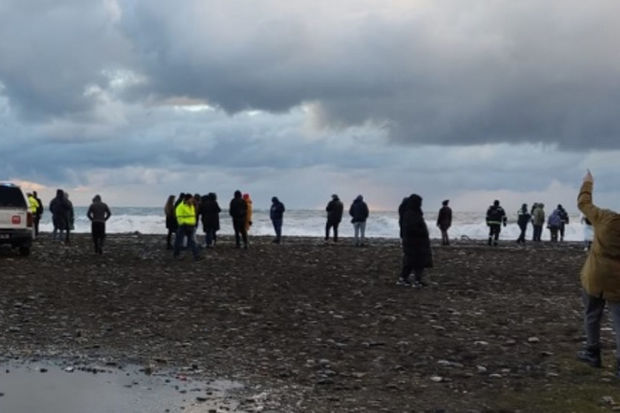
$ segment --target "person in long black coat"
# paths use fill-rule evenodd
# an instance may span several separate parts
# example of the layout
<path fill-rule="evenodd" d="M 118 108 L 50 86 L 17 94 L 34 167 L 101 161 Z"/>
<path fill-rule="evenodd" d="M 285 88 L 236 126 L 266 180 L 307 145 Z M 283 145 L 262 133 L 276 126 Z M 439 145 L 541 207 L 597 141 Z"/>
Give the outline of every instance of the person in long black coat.
<path fill-rule="evenodd" d="M 423 213 L 421 207 L 422 203 L 422 199 L 418 194 L 414 194 L 409 197 L 402 219 L 402 238 L 403 260 L 402 270 L 397 284 L 407 286 L 411 286 L 410 275 L 413 271 L 414 277 L 414 285 L 417 287 L 426 286 L 427 284 L 423 279 L 424 268 L 429 268 L 433 266 L 432 253 L 428 229 L 424 220 Z"/>
<path fill-rule="evenodd" d="M 219 214 L 222 210 L 217 202 L 217 197 L 215 193 L 210 193 L 205 196 L 202 199 L 199 212 L 201 216 L 201 220 L 203 225 L 203 229 L 205 233 L 205 242 L 207 247 L 214 247 L 217 239 L 217 232 L 220 228 Z"/>
<path fill-rule="evenodd" d="M 229 214 L 232 218 L 235 237 L 235 243 L 237 248 L 240 248 L 240 236 L 242 237 L 245 249 L 248 249 L 248 241 L 246 227 L 246 220 L 247 206 L 246 202 L 242 197 L 241 191 L 237 190 L 234 194 L 234 198 L 230 201 L 229 210 Z"/>

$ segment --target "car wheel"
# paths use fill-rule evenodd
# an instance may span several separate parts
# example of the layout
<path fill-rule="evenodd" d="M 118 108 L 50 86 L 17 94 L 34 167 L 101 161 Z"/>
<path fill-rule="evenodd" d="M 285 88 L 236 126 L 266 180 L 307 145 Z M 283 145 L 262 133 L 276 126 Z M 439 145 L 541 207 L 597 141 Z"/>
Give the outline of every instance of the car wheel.
<path fill-rule="evenodd" d="M 28 247 L 20 247 L 19 250 L 20 255 L 23 256 L 29 256 L 30 252 L 30 248 Z"/>

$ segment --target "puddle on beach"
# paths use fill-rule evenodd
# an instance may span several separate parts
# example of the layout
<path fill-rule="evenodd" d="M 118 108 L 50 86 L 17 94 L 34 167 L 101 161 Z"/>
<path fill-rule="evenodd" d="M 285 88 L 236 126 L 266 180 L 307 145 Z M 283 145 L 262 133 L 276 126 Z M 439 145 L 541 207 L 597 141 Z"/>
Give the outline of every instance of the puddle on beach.
<path fill-rule="evenodd" d="M 152 374 L 147 376 L 136 367 L 128 368 L 95 368 L 95 374 L 92 367 L 82 369 L 41 362 L 41 363 L 22 364 L 0 363 L 0 412 L 21 413 L 108 413 L 183 412 L 187 413 L 228 412 L 238 411 L 239 403 L 227 393 L 242 387 L 239 383 L 221 380 L 203 382 L 186 379 L 182 376 Z"/>

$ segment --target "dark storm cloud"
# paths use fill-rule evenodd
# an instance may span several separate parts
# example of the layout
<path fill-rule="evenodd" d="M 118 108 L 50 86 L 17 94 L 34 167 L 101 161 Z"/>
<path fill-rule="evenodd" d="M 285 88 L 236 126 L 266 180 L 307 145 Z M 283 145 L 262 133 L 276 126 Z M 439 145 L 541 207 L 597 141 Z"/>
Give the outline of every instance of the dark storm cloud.
<path fill-rule="evenodd" d="M 619 147 L 620 117 L 620 49 L 616 48 L 618 1 L 602 0 L 590 5 L 578 0 L 536 1 L 370 1 L 220 1 L 85 1 L 4 0 L 0 5 L 0 91 L 23 118 L 42 122 L 52 118 L 82 123 L 101 122 L 101 93 L 92 93 L 93 85 L 107 97 L 137 104 L 160 102 L 176 97 L 195 98 L 233 114 L 251 108 L 282 114 L 301 104 L 310 104 L 321 125 L 332 129 L 371 124 L 387 132 L 393 142 L 446 145 L 534 142 L 558 143 L 561 149 Z M 130 84 L 116 72 L 134 75 L 142 80 Z"/>

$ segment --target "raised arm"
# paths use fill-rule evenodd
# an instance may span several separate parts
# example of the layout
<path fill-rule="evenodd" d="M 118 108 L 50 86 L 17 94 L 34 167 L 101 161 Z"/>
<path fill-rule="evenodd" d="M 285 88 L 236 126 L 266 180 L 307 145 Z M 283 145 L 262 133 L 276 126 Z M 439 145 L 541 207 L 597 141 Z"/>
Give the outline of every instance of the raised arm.
<path fill-rule="evenodd" d="M 592 202 L 593 182 L 593 178 L 589 169 L 583 179 L 583 181 L 578 197 L 578 208 L 584 215 L 593 225 L 597 223 L 600 217 L 601 213 L 601 209 L 595 206 Z"/>

